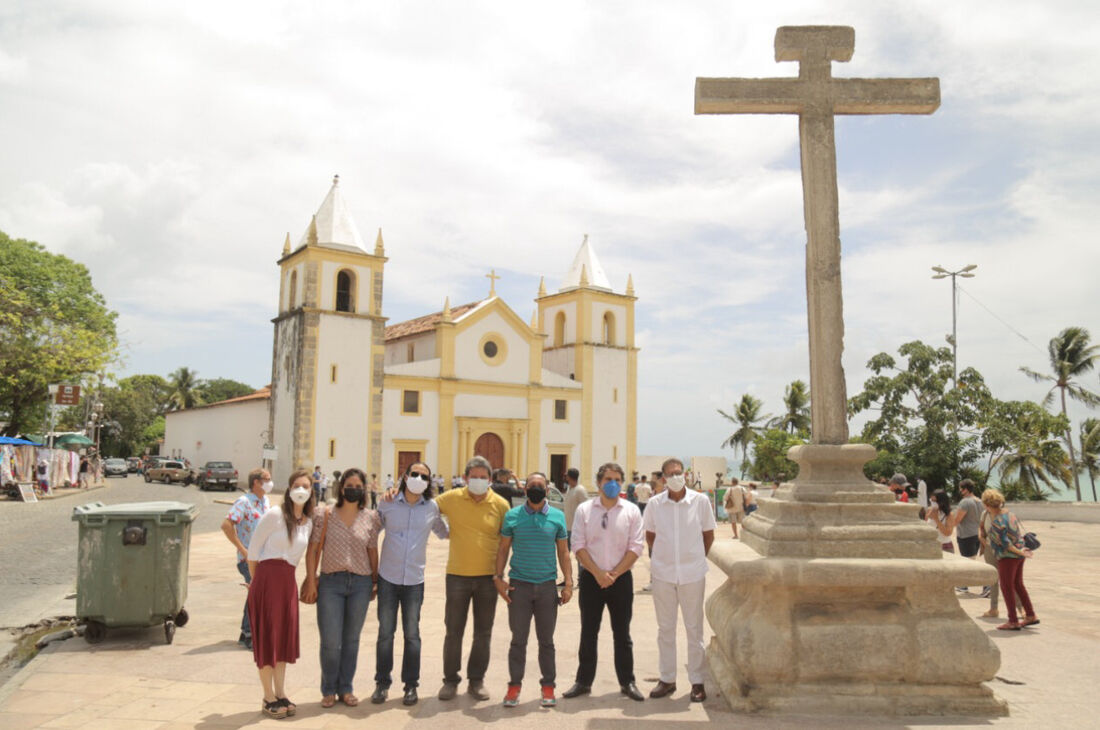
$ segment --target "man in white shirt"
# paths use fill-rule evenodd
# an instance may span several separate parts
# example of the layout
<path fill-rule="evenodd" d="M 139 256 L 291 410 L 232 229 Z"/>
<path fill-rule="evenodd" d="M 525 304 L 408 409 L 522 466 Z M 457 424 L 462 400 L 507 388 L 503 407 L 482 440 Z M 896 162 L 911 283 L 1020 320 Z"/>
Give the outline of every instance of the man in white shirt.
<path fill-rule="evenodd" d="M 666 697 L 676 690 L 676 620 L 678 608 L 683 617 L 688 645 L 688 674 L 691 685 L 691 702 L 702 702 L 707 698 L 704 687 L 705 659 L 703 633 L 705 582 L 707 570 L 707 554 L 713 542 L 716 523 L 709 498 L 702 493 L 686 489 L 683 464 L 679 459 L 671 458 L 664 462 L 662 469 L 666 490 L 650 501 L 643 519 L 646 540 L 651 549 L 652 592 L 658 627 L 659 681 L 650 694 L 651 698 Z"/>
<path fill-rule="evenodd" d="M 647 480 L 646 475 L 642 475 L 641 479 L 637 484 L 635 488 L 635 495 L 637 499 L 637 504 L 644 517 L 645 507 L 653 495 L 653 489 Z"/>
<path fill-rule="evenodd" d="M 745 515 L 746 499 L 746 491 L 744 487 L 740 485 L 738 478 L 731 478 L 731 486 L 726 490 L 724 501 L 724 507 L 728 515 L 732 529 L 734 539 L 739 539 L 739 527 L 743 520 Z"/>

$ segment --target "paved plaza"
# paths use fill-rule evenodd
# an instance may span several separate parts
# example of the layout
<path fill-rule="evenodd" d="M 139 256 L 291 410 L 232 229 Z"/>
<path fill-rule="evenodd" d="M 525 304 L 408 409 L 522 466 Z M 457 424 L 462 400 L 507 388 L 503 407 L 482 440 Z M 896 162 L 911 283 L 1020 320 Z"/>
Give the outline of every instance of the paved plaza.
<path fill-rule="evenodd" d="M 250 654 L 235 644 L 244 592 L 234 567 L 231 547 L 220 532 L 200 531 L 192 540 L 188 608 L 192 621 L 166 646 L 161 628 L 111 631 L 104 643 L 93 646 L 78 638 L 50 645 L 0 689 L 0 726 L 6 730 L 29 727 L 114 728 L 212 728 L 278 724 L 306 728 L 359 727 L 366 718 L 376 727 L 402 727 L 424 721 L 444 721 L 450 728 L 519 720 L 526 726 L 652 729 L 707 723 L 753 727 L 1082 727 L 1095 724 L 1100 702 L 1094 687 L 1100 675 L 1095 658 L 1100 648 L 1100 576 L 1092 568 L 1100 554 L 1100 524 L 1029 521 L 1028 527 L 1042 536 L 1043 546 L 1025 574 L 1042 625 L 1019 633 L 996 632 L 994 620 L 975 618 L 1002 650 L 1002 667 L 991 687 L 1011 704 L 1009 718 L 832 718 L 734 714 L 711 685 L 706 703 L 689 703 L 681 632 L 679 689 L 672 698 L 635 703 L 619 695 L 611 660 L 611 637 L 606 621 L 600 639 L 600 662 L 592 696 L 560 701 L 555 710 L 537 707 L 537 666 L 534 638 L 528 651 L 528 676 L 519 708 L 505 709 L 500 704 L 506 686 L 507 620 L 505 604 L 499 603 L 487 684 L 493 699 L 480 703 L 463 694 L 448 704 L 434 698 L 441 679 L 445 542 L 430 540 L 426 598 L 422 617 L 423 659 L 420 704 L 410 709 L 400 705 L 399 680 L 388 704 L 374 707 L 366 699 L 373 688 L 374 642 L 377 620 L 372 607 L 363 635 L 356 691 L 364 701 L 358 708 L 319 708 L 318 636 L 312 608 L 303 606 L 302 659 L 288 670 L 289 695 L 300 706 L 296 717 L 280 721 L 263 719 L 259 711 L 261 693 Z M 638 685 L 646 694 L 656 680 L 657 656 L 655 620 L 650 596 L 639 592 L 635 599 L 633 630 Z M 557 633 L 559 694 L 573 682 L 580 622 L 575 601 L 560 612 Z M 974 591 L 960 600 L 967 613 L 977 618 L 989 605 Z M 716 588 L 724 576 L 711 565 L 707 591 Z M 644 558 L 637 569 L 636 586 L 643 585 L 649 573 Z M 72 613 L 72 602 L 58 595 L 56 613 Z M 728 525 L 719 525 L 719 540 L 731 540 Z M 205 511 L 223 510 L 223 505 L 210 504 Z M 31 507 L 6 504 L 5 510 Z"/>

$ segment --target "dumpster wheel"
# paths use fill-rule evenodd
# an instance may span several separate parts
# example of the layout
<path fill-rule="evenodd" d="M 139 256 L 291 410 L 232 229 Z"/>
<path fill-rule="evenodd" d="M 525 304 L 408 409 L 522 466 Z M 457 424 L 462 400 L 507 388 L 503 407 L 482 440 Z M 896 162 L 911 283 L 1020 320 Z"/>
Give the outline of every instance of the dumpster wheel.
<path fill-rule="evenodd" d="M 189 619 L 189 615 L 185 608 L 181 607 L 180 611 L 176 616 L 174 620 L 175 625 L 180 628 L 185 627 Z"/>
<path fill-rule="evenodd" d="M 164 628 L 166 641 L 167 644 L 172 644 L 176 628 L 176 624 L 171 619 L 167 619 L 164 624 Z"/>
<path fill-rule="evenodd" d="M 102 642 L 106 636 L 107 630 L 106 626 L 100 622 L 90 620 L 86 622 L 84 636 L 87 642 L 91 644 L 96 644 Z"/>

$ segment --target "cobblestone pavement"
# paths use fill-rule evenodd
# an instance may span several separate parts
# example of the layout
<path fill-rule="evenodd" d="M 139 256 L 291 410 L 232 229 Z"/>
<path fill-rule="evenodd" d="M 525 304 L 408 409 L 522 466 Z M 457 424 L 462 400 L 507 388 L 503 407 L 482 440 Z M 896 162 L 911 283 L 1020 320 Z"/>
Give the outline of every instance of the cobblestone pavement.
<path fill-rule="evenodd" d="M 22 626 L 58 612 L 54 607 L 75 589 L 77 524 L 71 521 L 72 509 L 78 505 L 90 502 L 109 504 L 161 500 L 172 500 L 198 504 L 201 508 L 192 531 L 199 533 L 218 529 L 229 507 L 213 501 L 235 498 L 239 492 L 203 492 L 194 487 L 145 482 L 139 474 L 126 477 L 109 479 L 105 488 L 91 491 L 85 496 L 77 495 L 35 503 L 25 503 L 0 499 L 0 594 L 5 598 L 0 604 L 0 628 Z"/>

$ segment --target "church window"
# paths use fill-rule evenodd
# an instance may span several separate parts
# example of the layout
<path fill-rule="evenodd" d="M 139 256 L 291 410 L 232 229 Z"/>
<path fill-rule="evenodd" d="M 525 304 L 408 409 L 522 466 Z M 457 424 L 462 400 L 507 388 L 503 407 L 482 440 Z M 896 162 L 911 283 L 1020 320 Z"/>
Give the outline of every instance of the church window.
<path fill-rule="evenodd" d="M 565 335 L 566 317 L 564 312 L 558 312 L 555 318 L 554 338 L 553 342 L 555 347 L 562 346 L 565 340 Z"/>
<path fill-rule="evenodd" d="M 613 345 L 615 344 L 615 326 L 614 315 L 610 312 L 605 312 L 603 316 L 602 333 L 602 339 L 604 344 Z"/>
<path fill-rule="evenodd" d="M 419 391 L 413 390 L 404 390 L 402 398 L 402 414 L 418 415 L 420 411 L 420 406 Z"/>
<path fill-rule="evenodd" d="M 330 382 L 333 383 L 337 383 L 337 365 L 333 364 L 331 365 Z"/>
<path fill-rule="evenodd" d="M 354 276 L 349 270 L 342 270 L 337 274 L 336 283 L 336 296 L 335 309 L 339 312 L 355 312 L 355 306 L 353 290 Z"/>
<path fill-rule="evenodd" d="M 618 390 L 617 388 L 613 388 L 613 403 L 617 403 L 618 401 Z"/>
<path fill-rule="evenodd" d="M 496 357 L 498 351 L 498 347 L 495 341 L 490 340 L 485 342 L 483 346 L 483 351 L 487 357 L 492 358 Z"/>
<path fill-rule="evenodd" d="M 336 452 L 336 439 L 329 439 L 329 458 L 335 458 Z"/>
<path fill-rule="evenodd" d="M 555 420 L 562 421 L 567 420 L 567 401 L 563 399 L 554 400 L 554 416 Z"/>
<path fill-rule="evenodd" d="M 479 342 L 478 346 L 481 359 L 487 364 L 491 366 L 499 366 L 504 362 L 507 355 L 507 342 L 499 333 L 491 332 L 485 334 Z"/>
<path fill-rule="evenodd" d="M 295 309 L 297 297 L 297 270 L 291 272 L 289 283 L 289 293 L 287 306 L 287 310 Z"/>
<path fill-rule="evenodd" d="M 407 348 L 407 362 L 413 362 L 415 359 L 415 343 L 408 343 Z"/>

